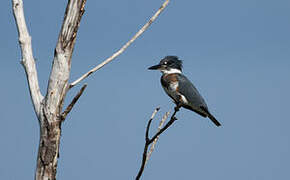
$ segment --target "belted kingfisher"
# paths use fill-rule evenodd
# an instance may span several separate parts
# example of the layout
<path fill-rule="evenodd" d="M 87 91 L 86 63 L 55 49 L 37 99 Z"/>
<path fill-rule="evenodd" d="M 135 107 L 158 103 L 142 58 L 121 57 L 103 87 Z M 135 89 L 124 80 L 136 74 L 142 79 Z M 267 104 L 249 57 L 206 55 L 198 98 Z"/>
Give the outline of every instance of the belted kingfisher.
<path fill-rule="evenodd" d="M 182 74 L 182 61 L 176 56 L 167 56 L 162 59 L 158 65 L 152 66 L 147 69 L 152 70 L 159 70 L 162 72 L 161 81 L 162 86 L 167 94 L 172 98 L 177 106 L 186 108 L 195 112 L 203 117 L 207 117 L 217 126 L 222 126 L 216 119 L 209 111 L 207 105 L 205 101 L 193 84 Z"/>

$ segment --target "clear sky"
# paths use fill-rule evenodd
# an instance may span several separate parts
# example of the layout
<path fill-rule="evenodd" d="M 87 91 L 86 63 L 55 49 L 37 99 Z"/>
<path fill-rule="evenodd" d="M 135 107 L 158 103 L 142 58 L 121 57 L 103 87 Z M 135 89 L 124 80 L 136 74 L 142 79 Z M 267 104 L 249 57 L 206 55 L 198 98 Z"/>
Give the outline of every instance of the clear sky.
<path fill-rule="evenodd" d="M 290 22 L 290 0 L 219 0 L 173 1 L 154 23 L 125 53 L 86 80 L 89 86 L 62 126 L 62 135 L 57 179 L 118 179 L 122 180 L 134 178 L 140 166 L 144 143 L 145 126 L 155 107 L 160 106 L 161 110 L 154 122 L 151 132 L 155 130 L 161 116 L 168 110 L 172 111 L 174 106 L 161 87 L 160 82 L 161 73 L 148 71 L 148 67 L 157 63 L 166 55 L 177 55 L 184 61 L 184 73 L 195 85 L 206 100 L 210 110 L 222 124 L 222 128 L 216 128 L 211 121 L 183 108 L 177 115 L 179 120 L 161 136 L 154 152 L 143 174 L 143 179 L 149 180 L 160 179 L 174 180 L 178 179 L 219 180 L 283 180 L 290 179 L 290 132 L 289 104 L 290 98 Z M 16 28 L 11 9 L 11 1 L 2 1 L 0 5 L 1 40 L 0 45 L 1 58 L 0 65 L 0 78 L 1 82 L 0 95 L 0 143 L 0 180 L 33 179 L 39 138 L 39 126 L 30 100 L 25 73 L 19 62 L 21 57 Z M 71 82 L 106 58 L 123 45 L 152 15 L 159 7 L 163 1 L 159 0 L 110 0 L 96 1 L 88 0 L 77 38 L 74 54 L 72 59 Z M 26 19 L 32 39 L 42 93 L 46 90 L 54 49 L 64 13 L 66 1 L 53 0 L 51 1 L 24 1 Z M 81 87 L 77 86 L 67 96 L 66 105 Z"/>

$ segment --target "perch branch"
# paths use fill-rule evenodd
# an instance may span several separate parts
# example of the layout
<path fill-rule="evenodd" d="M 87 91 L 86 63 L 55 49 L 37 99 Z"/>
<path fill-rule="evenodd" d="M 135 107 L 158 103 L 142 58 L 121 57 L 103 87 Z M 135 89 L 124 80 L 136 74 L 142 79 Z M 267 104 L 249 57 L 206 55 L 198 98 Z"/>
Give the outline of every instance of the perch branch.
<path fill-rule="evenodd" d="M 156 144 L 159 138 L 159 136 L 157 136 L 157 137 L 153 142 L 148 153 L 147 152 L 146 162 L 145 160 L 145 164 L 146 166 L 147 162 L 149 159 L 151 155 L 154 150 Z M 160 122 L 160 123 L 157 130 L 159 132 L 161 129 L 163 125 L 168 117 L 170 113 L 171 112 L 166 112 L 161 121 Z"/>
<path fill-rule="evenodd" d="M 41 103 L 43 99 L 43 97 L 40 91 L 37 73 L 34 57 L 33 56 L 31 40 L 31 36 L 29 34 L 25 20 L 23 8 L 23 4 L 22 0 L 13 0 L 12 3 L 14 16 L 17 27 L 19 39 L 19 43 L 21 48 L 22 55 L 22 59 L 21 62 L 25 70 L 27 80 L 28 80 L 29 89 L 31 98 L 33 103 L 34 109 L 38 117 L 40 116 L 41 110 Z"/>
<path fill-rule="evenodd" d="M 73 99 L 70 104 L 69 104 L 65 110 L 61 115 L 61 119 L 63 122 L 66 118 L 66 117 L 70 112 L 75 104 L 78 100 L 86 88 L 87 86 L 87 84 L 84 84 L 83 86 Z"/>
<path fill-rule="evenodd" d="M 145 144 L 143 154 L 141 166 L 138 173 L 136 177 L 136 180 L 139 180 L 144 170 L 146 163 L 148 153 L 147 153 L 149 145 L 155 141 L 159 136 L 161 134 L 173 124 L 177 119 L 175 116 L 177 112 L 178 112 L 180 107 L 178 106 L 176 106 L 174 110 L 175 110 L 170 119 L 166 124 L 166 125 L 159 130 L 150 140 L 149 135 L 149 131 L 151 123 L 153 119 L 152 117 L 148 122 L 145 135 Z"/>
<path fill-rule="evenodd" d="M 165 8 L 168 4 L 170 0 L 165 0 L 165 1 L 162 5 L 158 10 L 150 19 L 135 35 L 124 45 L 116 52 L 110 57 L 103 61 L 103 62 L 96 66 L 92 69 L 70 84 L 69 88 L 71 88 L 86 78 L 99 69 L 113 60 L 118 56 L 124 52 L 126 48 L 127 48 L 151 25 Z"/>
<path fill-rule="evenodd" d="M 156 108 L 151 117 L 149 121 L 148 122 L 145 134 L 145 143 L 146 141 L 144 148 L 144 150 L 142 158 L 142 162 L 141 167 L 136 178 L 136 180 L 138 180 L 141 176 L 145 166 L 145 164 L 147 157 L 147 153 L 149 145 L 149 143 L 147 146 L 147 143 L 149 139 L 149 131 L 151 123 L 156 114 L 159 110 L 161 108 L 157 107 L 159 108 Z"/>

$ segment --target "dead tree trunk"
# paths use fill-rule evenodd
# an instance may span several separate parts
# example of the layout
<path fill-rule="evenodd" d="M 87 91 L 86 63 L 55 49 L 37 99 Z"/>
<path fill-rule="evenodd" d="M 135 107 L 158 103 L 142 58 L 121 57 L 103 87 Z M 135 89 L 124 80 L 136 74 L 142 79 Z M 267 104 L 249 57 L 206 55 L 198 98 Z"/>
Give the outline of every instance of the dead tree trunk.
<path fill-rule="evenodd" d="M 68 3 L 65 14 L 63 23 L 56 47 L 54 57 L 52 68 L 48 85 L 48 88 L 46 96 L 42 103 L 40 120 L 41 134 L 40 143 L 38 153 L 37 168 L 36 175 L 36 179 L 44 179 L 41 177 L 48 177 L 48 179 L 56 179 L 56 173 L 57 163 L 59 151 L 59 147 L 61 131 L 61 126 L 62 120 L 61 116 L 63 104 L 69 86 L 68 82 L 70 73 L 71 63 L 71 58 L 76 38 L 76 36 L 80 21 L 84 11 L 85 0 L 70 0 Z"/>
<path fill-rule="evenodd" d="M 70 73 L 71 63 L 71 59 L 73 51 L 77 33 L 81 18 L 84 12 L 84 8 L 86 0 L 69 0 L 64 17 L 63 23 L 55 50 L 52 68 L 45 98 L 41 95 L 38 83 L 36 67 L 32 52 L 31 39 L 27 29 L 23 11 L 23 4 L 22 0 L 13 0 L 13 11 L 19 34 L 19 41 L 22 52 L 22 63 L 26 72 L 30 90 L 31 98 L 32 99 L 34 108 L 40 124 L 40 139 L 37 162 L 37 167 L 35 177 L 36 180 L 52 180 L 56 179 L 56 173 L 59 150 L 59 146 L 61 133 L 61 124 L 63 120 L 62 112 L 64 100 L 69 86 L 68 82 Z"/>

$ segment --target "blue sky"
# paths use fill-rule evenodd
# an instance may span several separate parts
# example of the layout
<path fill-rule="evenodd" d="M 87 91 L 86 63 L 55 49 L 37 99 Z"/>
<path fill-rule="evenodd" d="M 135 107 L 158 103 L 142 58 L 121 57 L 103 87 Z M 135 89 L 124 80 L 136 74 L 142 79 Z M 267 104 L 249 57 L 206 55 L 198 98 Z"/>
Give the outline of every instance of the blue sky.
<path fill-rule="evenodd" d="M 172 1 L 167 8 L 148 30 L 122 55 L 86 80 L 87 89 L 62 126 L 62 136 L 57 179 L 133 179 L 139 169 L 144 143 L 145 126 L 155 107 L 160 105 L 161 109 L 153 123 L 151 132 L 156 128 L 162 115 L 169 110 L 173 110 L 174 105 L 162 90 L 159 80 L 161 73 L 148 71 L 148 67 L 157 63 L 166 55 L 177 55 L 184 61 L 184 73 L 193 82 L 205 99 L 211 111 L 222 124 L 222 128 L 216 128 L 211 122 L 190 111 L 183 109 L 177 115 L 179 120 L 161 136 L 156 148 L 143 174 L 143 179 L 152 179 L 251 180 L 289 179 L 290 153 L 289 115 L 290 87 L 290 24 L 289 1 L 283 0 L 272 1 L 268 0 L 202 0 L 196 1 Z M 39 127 L 31 104 L 24 71 L 20 63 L 20 50 L 17 39 L 17 32 L 12 14 L 10 1 L 0 1 L 1 38 L 0 47 L 1 56 L 0 121 L 0 160 L 0 179 L 14 180 L 19 179 L 32 179 L 34 174 L 39 136 Z M 150 0 L 144 1 L 125 0 L 119 1 L 88 1 L 80 27 L 72 60 L 71 82 L 109 56 L 124 44 L 152 15 L 159 7 L 163 1 Z M 37 63 L 41 91 L 45 94 L 54 49 L 64 13 L 66 1 L 24 1 L 26 19 L 32 39 L 34 53 Z M 66 105 L 81 87 L 77 86 L 67 95 Z"/>

